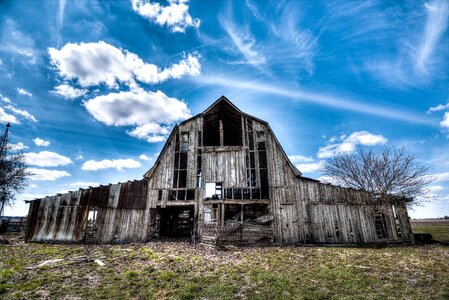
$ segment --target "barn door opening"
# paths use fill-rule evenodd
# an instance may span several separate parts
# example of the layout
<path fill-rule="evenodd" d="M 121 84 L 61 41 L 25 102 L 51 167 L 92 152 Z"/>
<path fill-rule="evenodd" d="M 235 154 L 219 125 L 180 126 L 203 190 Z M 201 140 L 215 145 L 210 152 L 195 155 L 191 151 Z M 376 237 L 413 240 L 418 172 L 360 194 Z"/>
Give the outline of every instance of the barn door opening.
<path fill-rule="evenodd" d="M 95 242 L 97 239 L 97 226 L 98 212 L 98 208 L 93 206 L 90 206 L 88 211 L 86 227 L 85 234 L 85 242 Z"/>
<path fill-rule="evenodd" d="M 194 226 L 194 207 L 192 204 L 187 206 L 167 207 L 161 209 L 160 226 L 160 237 L 191 237 L 193 230 Z"/>

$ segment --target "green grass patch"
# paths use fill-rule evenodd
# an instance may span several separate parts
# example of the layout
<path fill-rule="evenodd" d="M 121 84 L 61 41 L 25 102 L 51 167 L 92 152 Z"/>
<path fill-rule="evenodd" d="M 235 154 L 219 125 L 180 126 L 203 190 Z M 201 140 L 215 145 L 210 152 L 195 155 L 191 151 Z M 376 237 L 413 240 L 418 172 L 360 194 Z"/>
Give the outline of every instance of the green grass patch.
<path fill-rule="evenodd" d="M 428 225 L 414 224 L 412 227 L 414 233 L 428 233 L 432 234 L 433 238 L 436 240 L 441 241 L 445 241 L 449 242 L 449 222 L 448 224 L 436 225 Z"/>

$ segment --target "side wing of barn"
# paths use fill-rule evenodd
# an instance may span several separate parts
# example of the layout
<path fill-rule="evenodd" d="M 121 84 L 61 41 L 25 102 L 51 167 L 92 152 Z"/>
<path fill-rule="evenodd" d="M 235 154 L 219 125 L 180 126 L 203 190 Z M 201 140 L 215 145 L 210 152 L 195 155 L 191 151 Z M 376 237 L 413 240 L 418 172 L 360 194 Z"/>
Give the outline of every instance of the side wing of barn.
<path fill-rule="evenodd" d="M 77 242 L 110 243 L 114 242 L 121 243 L 147 240 L 151 215 L 147 200 L 148 186 L 146 179 L 86 189 L 81 189 L 77 191 L 29 201 L 30 205 L 25 237 L 25 241 L 50 242 Z"/>

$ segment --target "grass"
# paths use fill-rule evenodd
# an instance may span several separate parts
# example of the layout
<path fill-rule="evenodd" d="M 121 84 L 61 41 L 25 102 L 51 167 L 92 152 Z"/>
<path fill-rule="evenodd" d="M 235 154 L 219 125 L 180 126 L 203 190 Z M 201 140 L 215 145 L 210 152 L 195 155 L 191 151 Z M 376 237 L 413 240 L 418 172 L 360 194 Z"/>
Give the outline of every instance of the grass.
<path fill-rule="evenodd" d="M 414 233 L 428 233 L 432 234 L 433 238 L 436 240 L 449 242 L 449 219 L 434 219 L 432 220 L 412 220 L 412 228 Z"/>
<path fill-rule="evenodd" d="M 226 299 L 449 299 L 449 247 L 435 245 L 382 248 L 304 247 L 230 248 L 226 251 L 219 251 L 202 246 L 195 246 L 182 242 L 153 242 L 145 244 L 119 245 L 72 245 L 26 244 L 17 241 L 10 245 L 0 246 L 0 299 L 7 299 Z M 64 260 L 41 268 L 27 269 L 44 261 L 58 258 Z M 88 256 L 93 260 L 74 263 L 72 257 Z M 91 261 L 98 258 L 107 265 L 102 267 Z"/>

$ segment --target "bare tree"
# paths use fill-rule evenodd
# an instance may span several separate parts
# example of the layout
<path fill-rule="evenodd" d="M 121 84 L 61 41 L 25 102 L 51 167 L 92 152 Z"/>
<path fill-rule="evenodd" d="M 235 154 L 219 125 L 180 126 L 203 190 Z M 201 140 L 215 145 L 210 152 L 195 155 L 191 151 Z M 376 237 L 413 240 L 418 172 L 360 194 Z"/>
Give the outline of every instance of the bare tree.
<path fill-rule="evenodd" d="M 27 179 L 31 174 L 27 171 L 24 156 L 22 152 L 15 151 L 9 142 L 8 133 L 10 125 L 7 123 L 4 134 L 0 138 L 0 216 L 2 215 L 6 205 L 14 205 L 14 197 L 16 193 L 22 191 L 27 185 Z"/>
<path fill-rule="evenodd" d="M 435 179 L 427 175 L 429 167 L 419 162 L 414 155 L 406 152 L 404 148 L 398 150 L 391 147 L 385 147 L 379 152 L 375 152 L 372 148 L 366 149 L 359 147 L 354 154 L 349 154 L 341 153 L 332 158 L 325 163 L 323 169 L 323 173 L 337 183 L 350 188 L 363 189 L 367 191 L 372 192 L 384 199 L 389 195 L 399 196 L 414 199 L 418 196 L 425 196 L 428 192 L 426 186 Z"/>

